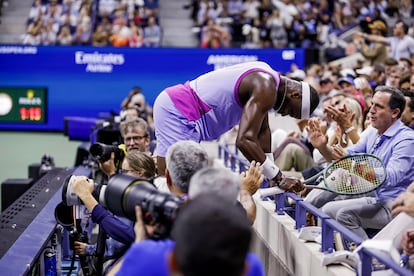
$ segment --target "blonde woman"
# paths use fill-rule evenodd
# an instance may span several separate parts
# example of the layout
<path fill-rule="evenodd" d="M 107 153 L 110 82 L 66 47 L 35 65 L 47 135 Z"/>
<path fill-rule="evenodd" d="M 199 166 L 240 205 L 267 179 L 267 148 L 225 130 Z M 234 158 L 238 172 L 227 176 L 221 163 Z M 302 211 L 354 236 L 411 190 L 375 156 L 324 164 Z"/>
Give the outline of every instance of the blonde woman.
<path fill-rule="evenodd" d="M 357 143 L 360 137 L 359 135 L 362 131 L 363 127 L 363 115 L 361 107 L 358 101 L 351 97 L 344 97 L 340 102 L 335 105 L 331 105 L 326 107 L 326 111 L 328 115 L 335 121 L 337 126 L 335 133 L 329 140 L 329 145 L 334 145 L 338 144 L 344 147 L 348 146 L 348 145 Z"/>
<path fill-rule="evenodd" d="M 122 173 L 127 174 L 134 176 L 149 179 L 153 179 L 156 174 L 156 166 L 154 161 L 152 157 L 148 154 L 143 152 L 137 151 L 130 151 L 126 156 L 123 161 L 122 166 Z"/>

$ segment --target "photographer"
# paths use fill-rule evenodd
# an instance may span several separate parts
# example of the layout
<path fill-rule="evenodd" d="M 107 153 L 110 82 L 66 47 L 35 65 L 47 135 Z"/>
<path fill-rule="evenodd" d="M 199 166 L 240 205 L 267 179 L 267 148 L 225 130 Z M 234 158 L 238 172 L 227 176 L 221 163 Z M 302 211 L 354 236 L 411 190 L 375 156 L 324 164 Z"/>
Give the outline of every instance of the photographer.
<path fill-rule="evenodd" d="M 165 176 L 167 185 L 170 192 L 184 199 L 187 199 L 190 182 L 190 180 L 195 173 L 201 169 L 209 166 L 208 161 L 208 155 L 204 148 L 199 144 L 190 140 L 185 140 L 174 143 L 168 150 L 166 157 L 166 165 Z M 240 192 L 240 202 L 245 209 L 252 224 L 253 223 L 256 215 L 256 207 L 254 202 L 252 196 L 257 190 L 263 181 L 262 169 L 259 162 L 252 162 L 248 173 L 248 178 L 245 173 L 241 175 L 242 180 L 242 184 Z"/>
<path fill-rule="evenodd" d="M 127 153 L 134 151 L 144 152 L 152 156 L 150 149 L 150 138 L 148 125 L 146 121 L 141 118 L 135 118 L 121 122 L 120 127 L 120 132 L 124 142 L 126 149 Z M 109 160 L 100 163 L 100 167 L 103 172 L 109 177 L 116 173 L 115 158 L 115 154 L 111 154 L 111 158 Z"/>
<path fill-rule="evenodd" d="M 150 128 L 151 134 L 152 139 L 154 135 L 153 111 L 151 106 L 147 104 L 146 100 L 144 95 L 139 87 L 134 87 L 130 92 L 128 96 L 122 101 L 121 105 L 121 109 L 120 116 L 122 120 L 128 120 L 139 117 L 145 120 L 148 124 Z"/>
<path fill-rule="evenodd" d="M 210 201 L 214 205 L 225 201 L 231 203 L 232 208 L 236 207 L 238 215 L 243 214 L 242 217 L 246 219 L 246 212 L 237 200 L 240 190 L 251 191 L 247 193 L 255 193 L 260 185 L 263 179 L 261 172 L 260 164 L 252 163 L 248 172 L 242 175 L 243 184 L 240 186 L 241 182 L 237 175 L 225 168 L 221 168 L 205 167 L 199 170 L 191 177 L 189 189 L 190 203 L 195 199 L 203 195 L 208 195 Z M 158 275 L 156 276 L 168 275 L 168 262 L 166 256 L 172 253 L 175 246 L 175 242 L 169 239 L 158 241 L 146 240 L 148 236 L 148 226 L 143 224 L 140 208 L 137 208 L 137 221 L 135 225 L 135 232 L 136 234 L 135 243 L 127 252 L 121 261 L 110 270 L 110 275 L 118 274 L 116 275 Z M 246 261 L 248 265 L 247 275 L 264 275 L 262 264 L 255 254 L 249 253 L 246 257 Z M 218 239 L 224 238 L 223 231 L 225 232 L 226 224 L 233 220 L 229 220 L 223 223 L 222 228 L 215 232 Z M 216 215 L 223 215 L 228 209 L 220 209 Z M 211 236 L 205 238 L 204 242 L 213 240 Z M 192 228 L 186 225 L 195 234 L 199 232 Z M 173 227 L 173 238 L 176 227 L 177 221 Z M 217 251 L 212 251 L 208 254 L 217 254 Z M 187 240 L 182 242 L 190 242 L 187 236 Z M 199 245 L 201 249 L 206 246 Z M 209 227 L 206 223 L 203 227 Z M 143 260 L 147 260 L 138 262 L 135 260 Z M 217 274 L 207 274 L 210 275 L 219 275 Z M 180 217 L 181 213 L 177 216 Z"/>
<path fill-rule="evenodd" d="M 75 179 L 71 184 L 74 191 L 82 201 L 91 214 L 92 221 L 99 224 L 99 225 L 109 237 L 106 242 L 106 250 L 105 254 L 109 259 L 114 260 L 121 256 L 134 240 L 133 222 L 125 218 L 114 216 L 107 211 L 104 207 L 100 205 L 93 195 L 94 186 L 93 181 L 82 176 L 75 177 Z M 122 165 L 122 169 L 125 174 L 148 179 L 152 179 L 155 175 L 156 170 L 154 161 L 150 156 L 144 153 L 135 151 L 127 155 L 124 160 Z M 95 253 L 96 245 L 90 245 L 77 241 L 76 240 L 74 248 L 79 255 L 92 255 Z"/>

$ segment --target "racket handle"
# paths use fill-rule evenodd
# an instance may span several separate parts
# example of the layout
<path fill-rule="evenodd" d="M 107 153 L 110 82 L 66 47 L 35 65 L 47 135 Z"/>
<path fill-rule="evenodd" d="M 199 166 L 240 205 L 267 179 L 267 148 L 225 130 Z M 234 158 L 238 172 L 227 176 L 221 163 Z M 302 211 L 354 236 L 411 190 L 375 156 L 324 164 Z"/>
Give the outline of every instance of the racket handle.
<path fill-rule="evenodd" d="M 308 179 L 303 180 L 303 184 L 307 184 L 315 182 L 318 178 L 322 176 L 325 170 L 325 169 L 321 171 L 311 177 L 307 178 Z"/>
<path fill-rule="evenodd" d="M 259 193 L 261 198 L 266 198 L 264 197 L 272 196 L 278 194 L 284 193 L 286 191 L 278 187 L 272 187 L 270 188 L 263 188 L 259 189 Z"/>
<path fill-rule="evenodd" d="M 306 189 L 315 189 L 328 190 L 324 187 L 321 187 L 317 185 L 304 185 Z"/>

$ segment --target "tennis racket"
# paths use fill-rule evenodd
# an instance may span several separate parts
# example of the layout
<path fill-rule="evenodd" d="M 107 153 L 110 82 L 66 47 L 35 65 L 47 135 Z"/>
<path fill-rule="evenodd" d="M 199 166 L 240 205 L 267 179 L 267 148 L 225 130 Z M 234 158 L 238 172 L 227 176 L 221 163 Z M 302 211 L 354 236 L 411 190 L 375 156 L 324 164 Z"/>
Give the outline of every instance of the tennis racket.
<path fill-rule="evenodd" d="M 356 195 L 370 192 L 380 187 L 386 181 L 386 169 L 381 159 L 374 155 L 365 153 L 360 154 L 353 154 L 345 156 L 331 163 L 322 171 L 303 182 L 307 188 L 312 189 L 320 189 L 342 195 Z M 323 176 L 323 185 L 306 185 L 317 180 L 321 176 Z"/>

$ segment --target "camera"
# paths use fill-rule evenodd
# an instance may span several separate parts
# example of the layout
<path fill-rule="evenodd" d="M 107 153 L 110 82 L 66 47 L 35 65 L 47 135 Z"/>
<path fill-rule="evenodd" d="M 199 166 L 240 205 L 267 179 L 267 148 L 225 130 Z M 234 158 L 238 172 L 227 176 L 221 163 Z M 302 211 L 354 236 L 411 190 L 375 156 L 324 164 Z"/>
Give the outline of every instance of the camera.
<path fill-rule="evenodd" d="M 124 145 L 108 145 L 101 143 L 94 143 L 96 144 L 92 144 L 89 150 L 90 154 L 96 159 L 101 162 L 105 162 L 111 158 L 111 153 L 114 152 L 115 154 L 115 160 L 123 160 L 126 154 L 125 155 L 126 150 Z"/>
<path fill-rule="evenodd" d="M 116 174 L 110 178 L 107 185 L 101 185 L 93 184 L 93 196 L 101 205 L 105 207 L 115 215 L 129 218 L 131 220 L 135 221 L 135 205 L 141 206 L 144 222 L 147 224 L 152 223 L 157 225 L 157 230 L 152 239 L 159 239 L 167 237 L 169 235 L 179 209 L 183 202 L 179 197 L 171 194 L 158 191 L 155 186 L 146 180 L 128 175 Z M 78 198 L 72 187 L 74 181 L 79 177 L 85 178 L 82 176 L 72 176 L 67 177 L 64 182 L 62 190 L 62 201 L 65 206 L 83 205 L 82 201 Z M 61 219 L 66 215 L 54 213 L 58 222 L 69 219 Z M 88 182 L 92 181 L 90 178 Z"/>

